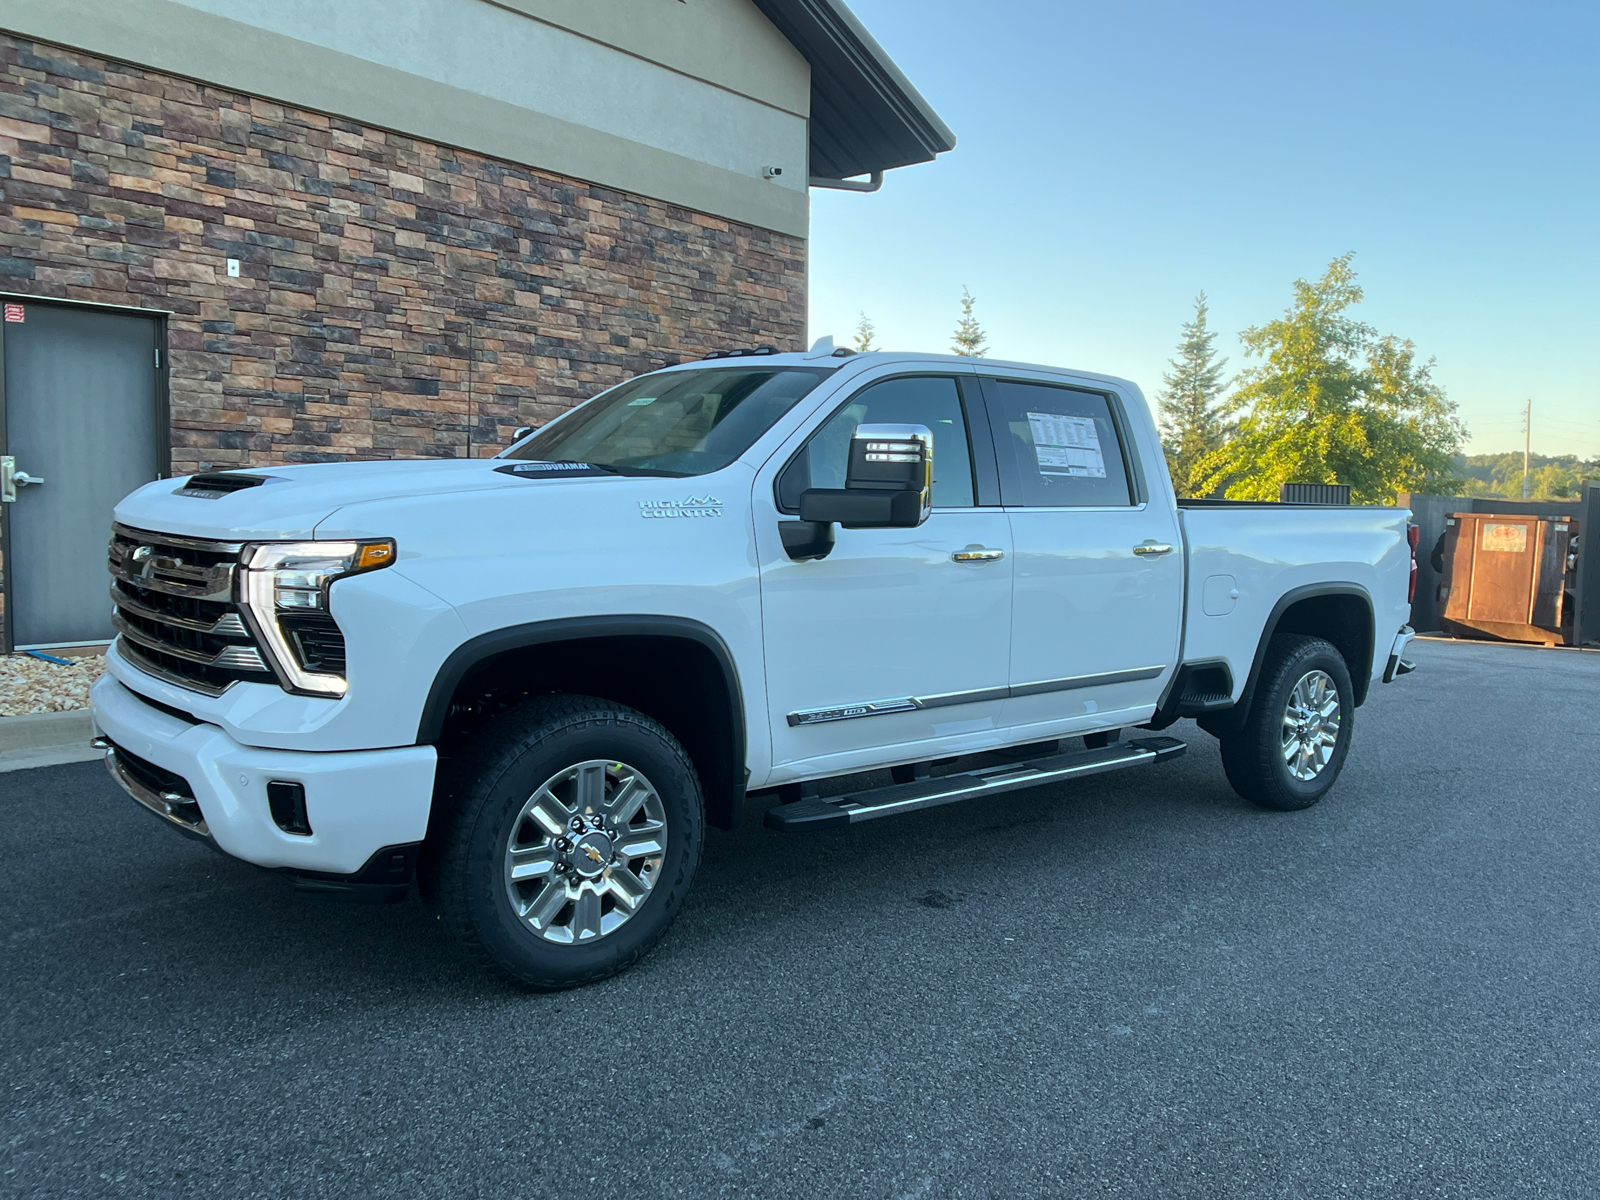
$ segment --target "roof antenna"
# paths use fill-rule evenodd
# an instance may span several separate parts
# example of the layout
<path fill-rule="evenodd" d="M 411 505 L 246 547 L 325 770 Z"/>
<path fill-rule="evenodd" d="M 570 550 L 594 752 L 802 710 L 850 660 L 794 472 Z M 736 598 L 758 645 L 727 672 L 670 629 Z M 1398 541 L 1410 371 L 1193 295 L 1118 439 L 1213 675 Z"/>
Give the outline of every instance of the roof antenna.
<path fill-rule="evenodd" d="M 833 356 L 835 348 L 831 334 L 818 339 L 807 354 L 805 358 L 825 358 Z"/>

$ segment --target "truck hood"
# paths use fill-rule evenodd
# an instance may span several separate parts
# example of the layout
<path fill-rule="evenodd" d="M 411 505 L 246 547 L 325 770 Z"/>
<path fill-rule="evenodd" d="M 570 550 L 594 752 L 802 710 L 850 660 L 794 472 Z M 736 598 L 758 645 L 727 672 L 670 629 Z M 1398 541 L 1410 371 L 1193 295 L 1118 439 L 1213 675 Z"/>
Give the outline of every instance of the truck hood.
<path fill-rule="evenodd" d="M 507 464 L 502 460 L 393 460 L 294 465 L 214 474 L 265 478 L 263 483 L 210 498 L 179 494 L 192 476 L 158 480 L 135 491 L 118 504 L 113 512 L 118 523 L 139 529 L 227 541 L 313 538 L 316 526 L 341 507 L 362 502 L 510 488 L 538 487 L 606 479 L 601 475 L 544 480 L 510 477 L 495 470 Z"/>

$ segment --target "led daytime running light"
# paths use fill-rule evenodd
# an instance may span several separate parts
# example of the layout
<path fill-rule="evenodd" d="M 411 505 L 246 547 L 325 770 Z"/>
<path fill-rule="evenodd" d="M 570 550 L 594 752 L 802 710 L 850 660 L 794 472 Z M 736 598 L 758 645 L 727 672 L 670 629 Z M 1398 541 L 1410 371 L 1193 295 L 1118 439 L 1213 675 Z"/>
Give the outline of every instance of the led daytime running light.
<path fill-rule="evenodd" d="M 397 558 L 393 539 L 364 541 L 261 543 L 246 548 L 241 583 L 241 605 L 268 653 L 294 692 L 334 697 L 345 695 L 348 681 L 340 674 L 304 670 L 289 644 L 278 617 L 297 614 L 328 613 L 329 589 L 338 579 L 388 566 Z"/>

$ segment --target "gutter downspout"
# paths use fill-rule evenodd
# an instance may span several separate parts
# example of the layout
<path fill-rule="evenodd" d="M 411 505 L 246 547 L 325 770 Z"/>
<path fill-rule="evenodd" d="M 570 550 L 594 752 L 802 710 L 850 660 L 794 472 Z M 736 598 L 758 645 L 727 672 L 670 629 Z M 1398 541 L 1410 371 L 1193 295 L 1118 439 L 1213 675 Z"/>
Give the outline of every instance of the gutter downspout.
<path fill-rule="evenodd" d="M 808 182 L 808 187 L 859 192 L 875 192 L 881 188 L 883 181 L 883 170 L 872 171 L 867 180 L 840 179 L 810 176 Z"/>

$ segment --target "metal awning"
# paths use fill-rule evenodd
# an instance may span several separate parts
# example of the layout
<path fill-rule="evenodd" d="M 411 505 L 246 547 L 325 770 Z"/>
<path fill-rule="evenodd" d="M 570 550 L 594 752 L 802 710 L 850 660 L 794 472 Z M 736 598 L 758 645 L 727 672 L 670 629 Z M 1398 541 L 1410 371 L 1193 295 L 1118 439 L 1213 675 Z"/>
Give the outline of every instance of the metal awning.
<path fill-rule="evenodd" d="M 929 161 L 955 146 L 956 137 L 841 0 L 753 0 L 777 29 L 806 57 L 811 66 L 810 173 L 813 177 L 839 179 Z"/>

